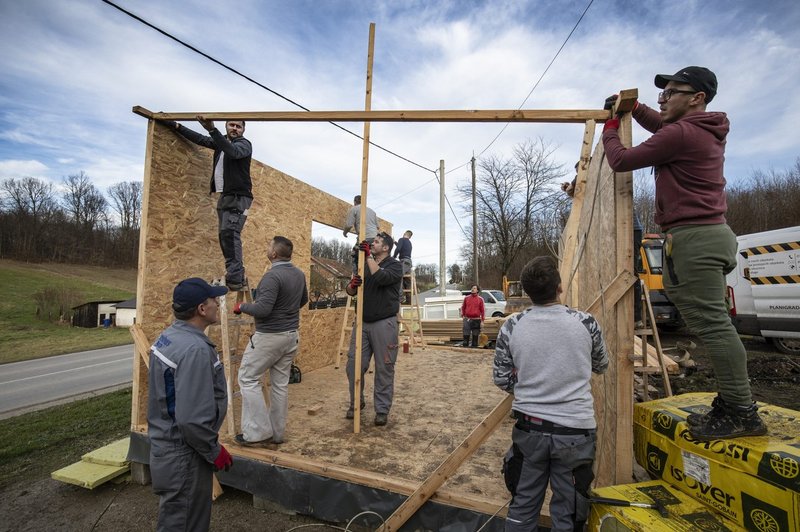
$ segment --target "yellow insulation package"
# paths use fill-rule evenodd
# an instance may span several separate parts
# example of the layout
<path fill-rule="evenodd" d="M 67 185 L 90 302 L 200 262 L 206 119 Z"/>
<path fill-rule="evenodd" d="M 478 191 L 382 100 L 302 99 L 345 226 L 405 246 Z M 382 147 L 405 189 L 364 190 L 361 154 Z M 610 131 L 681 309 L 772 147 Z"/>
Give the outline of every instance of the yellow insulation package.
<path fill-rule="evenodd" d="M 761 404 L 759 412 L 769 429 L 769 434 L 765 436 L 703 442 L 695 440 L 689 433 L 685 418 L 690 413 L 706 413 L 715 394 L 693 393 L 642 403 L 634 405 L 634 443 L 636 460 L 652 475 L 663 480 L 748 530 L 778 532 L 800 531 L 800 413 L 792 410 Z"/>
<path fill-rule="evenodd" d="M 688 495 L 662 481 L 652 481 L 641 483 L 606 487 L 593 490 L 594 495 L 625 501 L 653 503 L 657 501 L 662 504 L 668 513 L 667 517 L 662 516 L 658 510 L 633 507 L 623 507 L 600 504 L 592 504 L 588 527 L 589 532 L 689 532 L 693 531 L 716 532 L 736 532 L 746 530 L 723 518 Z"/>

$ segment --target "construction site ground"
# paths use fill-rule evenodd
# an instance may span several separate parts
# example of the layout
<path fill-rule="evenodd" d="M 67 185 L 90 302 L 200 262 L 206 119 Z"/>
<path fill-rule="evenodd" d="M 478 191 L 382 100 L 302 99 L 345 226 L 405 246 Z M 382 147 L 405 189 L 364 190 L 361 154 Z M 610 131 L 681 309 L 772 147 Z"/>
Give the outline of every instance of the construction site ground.
<path fill-rule="evenodd" d="M 426 351 L 403 355 L 398 368 L 396 397 L 388 427 L 379 428 L 372 425 L 371 374 L 367 375 L 367 406 L 362 417 L 362 433 L 355 437 L 344 417 L 347 401 L 344 369 L 335 370 L 331 367 L 303 374 L 303 384 L 290 387 L 290 416 L 286 442 L 280 451 L 373 471 L 410 480 L 422 481 L 503 396 L 490 382 L 491 352 L 444 351 L 435 357 L 428 356 Z M 110 483 L 90 491 L 46 478 L 23 479 L 0 491 L 0 530 L 131 530 L 154 529 L 157 512 L 157 500 L 149 486 Z M 800 360 L 781 354 L 761 340 L 746 340 L 753 391 L 756 400 L 800 410 L 796 388 L 800 380 Z M 498 457 L 508 445 L 510 422 L 504 424 L 444 487 L 488 499 L 503 499 L 506 495 L 500 478 Z M 283 532 L 299 525 L 319 522 L 303 516 L 291 516 L 254 508 L 249 494 L 226 488 L 225 493 L 213 506 L 212 529 L 265 529 Z M 691 353 L 698 367 L 686 376 L 671 378 L 675 393 L 714 390 L 713 375 L 704 349 L 700 345 Z M 680 333 L 662 335 L 662 341 L 667 348 L 689 338 Z M 325 403 L 313 416 L 308 410 L 321 402 Z M 659 378 L 652 377 L 650 383 L 660 388 Z"/>

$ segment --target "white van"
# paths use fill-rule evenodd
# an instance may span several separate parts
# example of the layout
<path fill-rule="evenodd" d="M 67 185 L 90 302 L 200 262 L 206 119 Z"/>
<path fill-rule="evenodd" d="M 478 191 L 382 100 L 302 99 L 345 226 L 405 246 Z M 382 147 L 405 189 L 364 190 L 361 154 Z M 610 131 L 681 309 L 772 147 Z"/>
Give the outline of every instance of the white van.
<path fill-rule="evenodd" d="M 737 268 L 727 276 L 728 292 L 731 308 L 731 319 L 740 334 L 766 337 L 783 353 L 800 355 L 800 226 L 738 236 Z"/>
<path fill-rule="evenodd" d="M 506 304 L 506 298 L 501 290 L 480 290 L 479 295 L 484 299 L 485 315 L 487 317 L 500 317 L 505 316 Z M 466 290 L 461 292 L 463 296 L 471 295 L 471 290 Z"/>
<path fill-rule="evenodd" d="M 442 297 L 427 297 L 424 301 L 422 308 L 422 319 L 430 320 L 449 319 L 461 319 L 460 314 L 460 310 L 465 296 L 471 293 L 469 290 L 460 292 L 447 290 L 447 295 Z M 505 315 L 506 300 L 501 290 L 482 290 L 479 295 L 484 299 L 485 317 L 501 317 Z"/>

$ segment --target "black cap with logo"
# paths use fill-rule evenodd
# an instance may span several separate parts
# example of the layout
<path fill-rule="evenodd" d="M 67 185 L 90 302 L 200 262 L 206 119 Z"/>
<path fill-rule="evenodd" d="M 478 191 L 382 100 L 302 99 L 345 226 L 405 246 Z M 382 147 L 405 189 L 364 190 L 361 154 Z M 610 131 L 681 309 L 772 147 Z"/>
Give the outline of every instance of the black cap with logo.
<path fill-rule="evenodd" d="M 705 101 L 707 103 L 711 102 L 717 92 L 717 79 L 714 73 L 705 67 L 689 66 L 680 70 L 673 75 L 655 75 L 655 86 L 663 90 L 670 81 L 689 84 L 691 87 L 699 92 L 704 92 L 706 96 Z"/>

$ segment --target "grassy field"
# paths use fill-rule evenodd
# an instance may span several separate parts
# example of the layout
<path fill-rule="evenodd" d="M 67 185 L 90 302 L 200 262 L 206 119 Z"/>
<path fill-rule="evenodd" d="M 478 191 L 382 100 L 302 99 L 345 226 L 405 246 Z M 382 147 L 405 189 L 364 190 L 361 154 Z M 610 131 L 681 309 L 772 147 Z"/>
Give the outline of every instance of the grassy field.
<path fill-rule="evenodd" d="M 102 300 L 125 300 L 134 296 L 136 287 L 136 271 L 75 265 L 53 264 L 30 264 L 0 259 L 0 283 L 7 288 L 0 304 L 0 364 L 84 350 L 132 343 L 127 328 L 89 329 L 56 324 L 37 319 L 35 294 L 49 288 L 69 290 L 79 294 L 82 302 Z"/>
<path fill-rule="evenodd" d="M 127 389 L 0 421 L 0 488 L 26 477 L 39 478 L 79 460 L 82 455 L 118 439 L 128 436 L 130 431 L 131 390 Z"/>

